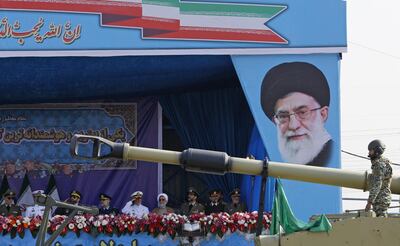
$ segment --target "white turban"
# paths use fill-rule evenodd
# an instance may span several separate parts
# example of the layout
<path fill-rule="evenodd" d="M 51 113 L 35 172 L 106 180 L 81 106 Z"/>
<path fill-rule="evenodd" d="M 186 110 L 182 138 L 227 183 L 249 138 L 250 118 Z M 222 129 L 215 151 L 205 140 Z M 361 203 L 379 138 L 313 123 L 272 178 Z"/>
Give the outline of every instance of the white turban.
<path fill-rule="evenodd" d="M 157 197 L 158 208 L 159 207 L 166 206 L 166 205 L 168 202 L 168 195 L 164 193 L 160 193 Z M 162 204 L 161 206 L 159 199 L 161 196 L 165 197 L 165 204 Z"/>

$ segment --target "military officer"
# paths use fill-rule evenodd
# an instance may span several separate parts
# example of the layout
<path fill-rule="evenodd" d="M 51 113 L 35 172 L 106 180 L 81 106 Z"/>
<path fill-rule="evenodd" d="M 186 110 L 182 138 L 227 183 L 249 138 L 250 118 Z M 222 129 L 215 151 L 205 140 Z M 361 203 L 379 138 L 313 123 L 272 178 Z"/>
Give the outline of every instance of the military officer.
<path fill-rule="evenodd" d="M 36 196 L 43 194 L 44 194 L 44 191 L 42 190 L 35 190 L 37 191 L 33 191 L 32 194 L 34 198 L 35 204 L 32 206 L 28 206 L 26 210 L 25 215 L 26 217 L 30 217 L 43 216 L 45 208 L 45 206 L 43 206 L 36 204 L 35 197 Z"/>
<path fill-rule="evenodd" d="M 64 202 L 69 203 L 75 205 L 79 205 L 79 203 L 81 198 L 81 194 L 79 191 L 75 190 L 74 190 L 70 192 L 70 197 Z M 55 211 L 54 214 L 57 215 L 66 215 L 68 216 L 74 210 L 67 208 L 58 207 Z M 82 212 L 78 212 L 78 214 L 82 214 Z"/>
<path fill-rule="evenodd" d="M 135 192 L 131 194 L 131 201 L 127 202 L 123 209 L 122 208 L 122 213 L 137 217 L 138 218 L 146 218 L 149 213 L 149 211 L 147 207 L 143 205 L 142 206 L 142 202 L 143 192 L 139 191 L 135 191 Z"/>
<path fill-rule="evenodd" d="M 222 202 L 222 191 L 218 189 L 214 189 L 209 192 L 209 199 L 210 199 L 209 203 L 206 204 L 205 209 L 205 213 L 208 215 L 212 213 L 217 213 L 224 212 L 225 210 L 225 203 Z"/>
<path fill-rule="evenodd" d="M 231 214 L 238 212 L 243 212 L 247 211 L 246 204 L 241 202 L 240 199 L 240 189 L 238 188 L 233 189 L 230 194 L 231 199 L 231 203 L 228 204 L 226 208 L 226 213 L 227 211 L 230 215 Z"/>
<path fill-rule="evenodd" d="M 110 204 L 112 199 L 111 196 L 107 195 L 108 194 L 101 193 L 99 196 L 100 203 L 99 208 L 99 214 L 104 214 L 115 215 L 119 214 L 119 210 L 116 208 L 111 207 Z"/>
<path fill-rule="evenodd" d="M 0 207 L 0 215 L 1 215 L 5 217 L 10 216 L 10 215 L 17 216 L 21 215 L 22 210 L 21 209 L 19 206 L 14 204 L 15 194 L 16 193 L 10 190 L 7 190 L 4 194 L 3 196 L 4 202 Z"/>
<path fill-rule="evenodd" d="M 113 208 L 111 205 L 111 203 L 112 197 L 104 193 L 100 193 L 99 198 L 100 203 L 99 204 L 99 214 L 111 214 L 115 215 L 119 214 L 119 209 L 117 208 Z"/>
<path fill-rule="evenodd" d="M 187 202 L 183 203 L 181 206 L 181 213 L 188 216 L 192 214 L 203 213 L 205 212 L 205 209 L 203 205 L 198 202 L 199 193 L 192 187 L 191 186 L 188 190 L 187 195 Z"/>
<path fill-rule="evenodd" d="M 371 160 L 371 164 L 372 174 L 368 177 L 369 185 L 369 195 L 367 204 L 365 208 L 366 211 L 369 211 L 372 207 L 377 217 L 387 217 L 387 210 L 391 202 L 391 194 L 390 185 L 392 177 L 392 173 L 391 162 L 386 158 L 382 156 L 385 149 L 385 145 L 379 140 L 374 140 L 368 145 L 369 155 Z"/>

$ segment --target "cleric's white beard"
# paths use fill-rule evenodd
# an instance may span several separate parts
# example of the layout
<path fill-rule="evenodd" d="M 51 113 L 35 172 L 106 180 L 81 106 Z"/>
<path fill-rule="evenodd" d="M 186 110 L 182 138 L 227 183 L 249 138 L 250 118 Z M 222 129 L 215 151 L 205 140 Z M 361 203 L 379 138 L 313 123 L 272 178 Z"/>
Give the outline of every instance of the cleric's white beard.
<path fill-rule="evenodd" d="M 281 154 L 282 158 L 285 162 L 301 164 L 306 164 L 313 160 L 321 151 L 325 143 L 329 141 L 331 137 L 324 127 L 322 123 L 317 123 L 312 127 L 311 131 L 304 129 L 300 132 L 301 131 L 296 132 L 288 130 L 284 135 L 278 130 L 278 140 L 279 150 Z M 305 133 L 307 134 L 305 138 L 301 140 L 288 140 L 288 136 L 292 136 L 298 134 L 303 134 Z"/>
<path fill-rule="evenodd" d="M 165 202 L 158 202 L 158 207 L 161 208 L 166 208 L 166 204 L 168 203 Z"/>

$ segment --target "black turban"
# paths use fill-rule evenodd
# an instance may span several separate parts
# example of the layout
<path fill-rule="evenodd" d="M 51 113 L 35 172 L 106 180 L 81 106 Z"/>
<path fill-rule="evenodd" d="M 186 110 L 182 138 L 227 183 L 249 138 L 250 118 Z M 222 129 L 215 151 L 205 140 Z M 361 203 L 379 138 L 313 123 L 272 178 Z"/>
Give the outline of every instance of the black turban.
<path fill-rule="evenodd" d="M 268 71 L 263 80 L 261 87 L 261 97 L 260 99 L 263 110 L 272 122 L 275 112 L 275 107 L 276 101 L 293 92 L 300 92 L 311 96 L 319 103 L 321 107 L 325 106 L 329 106 L 330 100 L 330 95 L 329 86 L 326 78 L 320 70 L 312 64 L 303 62 L 293 62 L 289 63 L 283 63 L 274 67 Z"/>

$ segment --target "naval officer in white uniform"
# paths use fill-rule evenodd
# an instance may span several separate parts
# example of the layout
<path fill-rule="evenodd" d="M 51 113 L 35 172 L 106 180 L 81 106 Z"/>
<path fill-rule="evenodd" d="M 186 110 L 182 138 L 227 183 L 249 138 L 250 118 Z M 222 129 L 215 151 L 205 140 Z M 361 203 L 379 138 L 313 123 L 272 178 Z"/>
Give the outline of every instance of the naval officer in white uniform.
<path fill-rule="evenodd" d="M 44 210 L 45 210 L 45 206 L 41 206 L 35 203 L 33 206 L 28 206 L 26 209 L 25 216 L 28 217 L 32 217 L 43 216 Z M 38 195 L 42 194 L 45 192 L 42 190 L 35 190 L 37 191 L 33 191 L 32 194 L 34 196 L 34 200 L 35 200 L 35 196 Z"/>
<path fill-rule="evenodd" d="M 127 202 L 123 209 L 122 208 L 122 213 L 137 217 L 137 218 L 141 218 L 146 217 L 149 213 L 149 209 L 145 206 L 141 204 L 142 202 L 143 192 L 139 191 L 135 191 L 135 192 L 131 194 L 131 201 Z"/>

